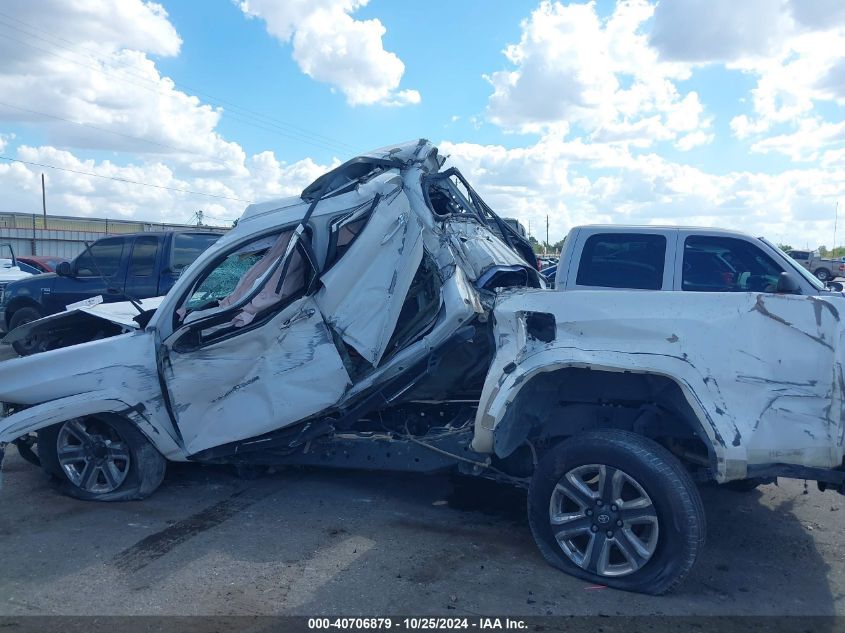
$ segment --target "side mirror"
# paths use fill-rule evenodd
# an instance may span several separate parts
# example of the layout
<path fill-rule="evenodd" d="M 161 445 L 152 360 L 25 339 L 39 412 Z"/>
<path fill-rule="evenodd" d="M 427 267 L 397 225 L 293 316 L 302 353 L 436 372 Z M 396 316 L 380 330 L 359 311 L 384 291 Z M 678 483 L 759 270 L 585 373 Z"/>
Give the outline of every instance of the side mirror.
<path fill-rule="evenodd" d="M 842 292 L 845 290 L 845 286 L 840 282 L 831 281 L 826 284 L 828 289 L 834 292 Z"/>
<path fill-rule="evenodd" d="M 776 293 L 781 294 L 800 294 L 800 287 L 794 277 L 787 272 L 781 272 L 779 276 L 776 288 Z"/>
<path fill-rule="evenodd" d="M 72 267 L 70 263 L 66 261 L 62 261 L 56 268 L 57 275 L 64 277 L 72 277 L 73 275 Z"/>

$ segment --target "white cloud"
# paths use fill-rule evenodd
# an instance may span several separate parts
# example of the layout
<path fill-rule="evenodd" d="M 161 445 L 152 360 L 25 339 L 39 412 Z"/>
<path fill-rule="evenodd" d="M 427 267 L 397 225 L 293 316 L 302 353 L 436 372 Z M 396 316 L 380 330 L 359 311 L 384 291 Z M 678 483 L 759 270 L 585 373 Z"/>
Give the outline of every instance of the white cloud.
<path fill-rule="evenodd" d="M 766 154 L 770 152 L 777 152 L 787 156 L 794 162 L 818 161 L 826 147 L 845 145 L 845 121 L 834 123 L 825 122 L 819 118 L 805 118 L 798 121 L 796 131 L 766 138 L 755 143 L 751 147 L 752 151 Z"/>
<path fill-rule="evenodd" d="M 728 69 L 742 72 L 756 79 L 756 85 L 751 92 L 751 111 L 733 116 L 729 126 L 738 140 L 754 139 L 753 150 L 761 152 L 779 152 L 794 160 L 807 160 L 813 153 L 810 146 L 817 140 L 827 141 L 819 131 L 831 125 L 820 121 L 815 109 L 818 102 L 834 102 L 845 106 L 845 4 L 840 0 L 707 0 L 663 0 L 656 6 L 650 41 L 663 59 L 698 64 L 722 64 Z M 810 133 L 803 142 L 797 135 Z"/>
<path fill-rule="evenodd" d="M 3 33 L 33 45 L 29 47 L 6 37 L 1 38 L 0 45 L 5 68 L 17 63 L 29 64 L 32 47 L 51 47 L 49 43 L 68 42 L 61 37 L 72 34 L 72 41 L 87 46 L 96 51 L 109 50 L 114 51 L 126 48 L 163 56 L 178 55 L 181 45 L 181 39 L 168 19 L 167 13 L 160 4 L 141 0 L 82 1 L 56 0 L 4 0 L 2 10 L 5 15 Z"/>
<path fill-rule="evenodd" d="M 795 20 L 802 25 L 810 28 L 824 30 L 845 23 L 845 4 L 839 0 L 788 0 L 788 6 Z"/>
<path fill-rule="evenodd" d="M 177 89 L 172 80 L 161 75 L 148 54 L 177 55 L 182 42 L 160 5 L 133 0 L 88 3 L 48 0 L 48 5 L 15 1 L 2 7 L 8 16 L 0 24 L 0 100 L 0 120 L 36 124 L 52 145 L 80 148 L 101 149 L 167 156 L 189 168 L 228 174 L 243 169 L 244 152 L 236 143 L 226 142 L 215 130 L 222 112 Z M 50 27 L 50 33 L 42 32 L 41 27 Z"/>
<path fill-rule="evenodd" d="M 130 217 L 154 220 L 184 221 L 199 208 L 210 221 L 228 221 L 240 215 L 247 201 L 296 194 L 327 168 L 307 159 L 291 164 L 281 163 L 270 151 L 249 156 L 239 144 L 223 138 L 217 130 L 222 111 L 179 89 L 172 80 L 161 75 L 150 55 L 178 55 L 182 41 L 160 5 L 140 0 L 79 1 L 47 0 L 41 4 L 15 1 L 5 3 L 0 27 L 0 121 L 36 127 L 47 141 L 40 147 L 13 144 L 14 135 L 0 133 L 0 151 L 25 161 L 59 167 L 69 171 L 0 161 L 0 190 L 4 191 L 2 210 L 29 211 L 39 208 L 41 171 L 47 175 L 48 206 L 54 213 Z M 79 157 L 80 150 L 103 149 L 129 154 L 128 161 L 98 161 Z M 214 194 L 217 198 L 171 190 L 178 189 Z M 120 179 L 145 183 L 153 186 L 133 184 Z M 91 172 L 103 178 L 72 172 Z"/>
<path fill-rule="evenodd" d="M 46 169 L 15 162 L 0 162 L 0 190 L 4 190 L 3 211 L 31 212 L 40 208 L 40 173 L 46 173 L 48 208 L 57 214 L 136 218 L 157 221 L 186 222 L 197 209 L 202 209 L 207 223 L 227 223 L 240 216 L 247 202 L 296 195 L 317 177 L 339 163 L 320 165 L 308 158 L 289 164 L 278 161 L 272 152 L 263 152 L 250 157 L 243 171 L 224 180 L 198 175 L 182 175 L 170 165 L 160 162 L 141 162 L 119 165 L 107 160 L 81 159 L 68 151 L 48 146 L 34 147 L 23 145 L 18 147 L 16 157 L 23 161 L 53 165 L 64 170 Z M 221 198 L 181 192 L 172 189 L 178 189 L 212 194 Z M 146 183 L 149 187 L 121 180 Z M 103 177 L 98 177 L 75 172 L 85 172 Z"/>
<path fill-rule="evenodd" d="M 786 0 L 663 0 L 656 5 L 650 43 L 659 51 L 662 59 L 674 61 L 693 62 L 731 61 L 739 58 L 759 56 L 766 57 L 778 51 L 782 38 L 794 28 L 792 19 L 785 6 Z"/>
<path fill-rule="evenodd" d="M 488 115 L 491 121 L 507 129 L 539 132 L 564 123 L 576 125 L 599 142 L 624 142 L 646 147 L 657 141 L 673 140 L 682 134 L 708 128 L 711 122 L 694 91 L 682 95 L 676 83 L 689 77 L 689 67 L 684 64 L 662 62 L 650 44 L 644 31 L 655 7 L 644 0 L 625 0 L 618 3 L 609 19 L 599 17 L 594 4 L 567 4 L 545 1 L 523 22 L 520 42 L 504 49 L 512 68 L 495 72 L 487 77 L 494 89 L 488 103 Z"/>
<path fill-rule="evenodd" d="M 715 134 L 708 134 L 700 130 L 696 130 L 680 138 L 675 144 L 676 148 L 682 151 L 688 151 L 695 147 L 712 143 L 715 137 Z"/>
<path fill-rule="evenodd" d="M 418 104 L 421 98 L 417 90 L 398 90 L 405 68 L 404 64 L 395 53 L 385 50 L 382 40 L 386 30 L 379 19 L 357 20 L 350 15 L 357 9 L 367 4 L 368 0 L 239 0 L 238 5 L 247 16 L 265 20 L 269 33 L 284 43 L 292 42 L 293 57 L 303 72 L 315 80 L 327 83 L 341 91 L 350 105 L 366 105 L 378 103 L 391 106 Z"/>
<path fill-rule="evenodd" d="M 504 50 L 510 66 L 487 77 L 494 88 L 487 106 L 487 118 L 504 129 L 538 133 L 538 142 L 522 148 L 447 143 L 455 163 L 467 169 L 494 207 L 538 228 L 549 214 L 553 239 L 559 239 L 573 224 L 591 222 L 697 224 L 735 228 L 803 245 L 830 242 L 835 201 L 845 198 L 845 122 L 819 112 L 818 103 L 845 104 L 845 2 L 821 0 L 827 8 L 799 0 L 661 0 L 655 4 L 639 0 L 619 0 L 608 17 L 599 17 L 594 3 L 580 4 L 545 1 L 523 22 L 520 41 Z M 734 135 L 749 153 L 776 153 L 809 165 L 770 174 L 755 169 L 750 159 L 747 168 L 718 173 L 668 160 L 659 154 L 668 142 L 681 152 L 719 142 L 713 123 L 717 115 L 726 118 Z M 685 89 L 685 82 L 707 65 L 720 67 L 723 73 L 745 73 L 757 83 L 734 111 L 721 102 L 717 113 L 704 107 L 719 84 L 696 83 L 696 91 Z"/>
<path fill-rule="evenodd" d="M 621 145 L 586 143 L 582 140 L 564 141 L 557 137 L 545 136 L 532 146 L 514 149 L 468 143 L 441 143 L 442 152 L 450 156 L 450 162 L 461 169 L 485 199 L 500 214 L 519 218 L 527 227 L 530 222 L 534 236 L 545 238 L 546 214 L 550 221 L 550 236 L 553 242 L 561 239 L 573 225 L 589 223 L 696 225 L 732 228 L 798 246 L 828 244 L 833 227 L 833 211 L 836 200 L 845 201 L 845 170 L 814 168 L 790 170 L 776 174 L 735 171 L 724 174 L 713 174 L 698 168 L 669 161 L 654 153 L 638 154 Z"/>

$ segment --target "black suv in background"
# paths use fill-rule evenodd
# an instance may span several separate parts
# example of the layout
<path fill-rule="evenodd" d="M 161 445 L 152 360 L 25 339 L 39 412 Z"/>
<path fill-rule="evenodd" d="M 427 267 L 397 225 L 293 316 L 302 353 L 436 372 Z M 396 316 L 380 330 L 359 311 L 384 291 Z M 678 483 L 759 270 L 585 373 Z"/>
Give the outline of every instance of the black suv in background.
<path fill-rule="evenodd" d="M 166 294 L 184 269 L 220 237 L 222 232 L 199 231 L 186 231 L 148 232 L 105 237 L 92 243 L 72 261 L 60 263 L 56 273 L 43 274 L 8 284 L 0 297 L 0 329 L 8 331 L 33 320 L 63 311 L 67 305 L 100 295 L 106 303 L 153 297 Z M 31 353 L 24 340 L 13 344 L 17 352 L 22 355 Z"/>

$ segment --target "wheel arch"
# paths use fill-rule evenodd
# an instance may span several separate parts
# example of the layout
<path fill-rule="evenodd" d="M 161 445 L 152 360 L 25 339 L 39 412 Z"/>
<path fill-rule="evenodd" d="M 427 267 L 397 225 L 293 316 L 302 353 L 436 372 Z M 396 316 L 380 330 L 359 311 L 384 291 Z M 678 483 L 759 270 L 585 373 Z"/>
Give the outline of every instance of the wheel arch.
<path fill-rule="evenodd" d="M 47 427 L 69 421 L 74 418 L 93 416 L 120 416 L 134 425 L 166 459 L 184 459 L 182 450 L 173 438 L 161 430 L 143 406 L 129 404 L 119 396 L 94 393 L 83 393 L 54 400 L 21 409 L 0 420 L 0 444 L 11 442 L 20 437 Z"/>
<path fill-rule="evenodd" d="M 43 317 L 43 308 L 36 300 L 29 296 L 18 296 L 11 299 L 6 309 L 4 317 L 5 321 L 4 326 L 8 329 L 14 315 L 18 311 L 23 308 L 30 307 L 36 309 Z"/>
<path fill-rule="evenodd" d="M 503 407 L 493 416 L 495 420 L 492 430 L 492 448 L 497 457 L 505 459 L 528 441 L 553 442 L 584 432 L 603 429 L 616 429 L 632 431 L 652 439 L 672 440 L 673 450 L 680 459 L 708 468 L 710 478 L 721 479 L 724 464 L 723 439 L 707 420 L 706 413 L 690 387 L 676 377 L 649 370 L 639 371 L 616 367 L 560 363 L 535 368 L 514 380 L 514 390 Z"/>

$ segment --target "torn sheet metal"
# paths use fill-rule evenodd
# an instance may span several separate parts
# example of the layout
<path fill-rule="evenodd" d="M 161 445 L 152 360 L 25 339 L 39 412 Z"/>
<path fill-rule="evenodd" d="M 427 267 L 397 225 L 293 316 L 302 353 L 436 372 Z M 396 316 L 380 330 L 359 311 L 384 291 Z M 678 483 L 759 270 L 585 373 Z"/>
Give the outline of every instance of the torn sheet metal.
<path fill-rule="evenodd" d="M 526 263 L 522 258 L 497 237 L 475 220 L 461 217 L 453 217 L 444 221 L 444 231 L 448 234 L 456 255 L 464 264 L 464 268 L 473 281 L 480 279 L 485 272 L 494 267 L 511 266 L 525 267 Z"/>
<path fill-rule="evenodd" d="M 374 366 L 378 365 L 397 323 L 403 303 L 423 256 L 422 225 L 410 208 L 408 198 L 400 188 L 395 188 L 386 194 L 374 208 L 365 229 L 343 256 L 342 265 L 335 265 L 321 277 L 323 288 L 316 295 L 317 304 L 331 326 L 364 358 Z"/>
<path fill-rule="evenodd" d="M 193 454 L 208 448 L 255 436 L 284 427 L 323 410 L 336 403 L 350 385 L 350 380 L 320 312 L 312 298 L 303 298 L 282 311 L 265 325 L 198 349 L 178 352 L 180 333 L 166 343 L 164 378 L 187 454 Z"/>
<path fill-rule="evenodd" d="M 130 302 L 101 303 L 96 297 L 67 306 L 65 311 L 27 323 L 10 332 L 2 339 L 3 343 L 9 344 L 37 334 L 41 330 L 47 331 L 64 325 L 75 326 L 87 322 L 84 318 L 80 320 L 79 315 L 87 315 L 115 324 L 127 331 L 139 329 L 138 323 L 133 318 L 139 314 L 138 309 Z M 164 297 L 155 297 L 142 300 L 138 302 L 143 310 L 155 310 L 161 303 Z"/>
<path fill-rule="evenodd" d="M 505 293 L 495 309 L 498 350 L 480 401 L 473 449 L 480 452 L 492 451 L 495 428 L 522 387 L 537 373 L 567 367 L 585 367 L 597 370 L 652 373 L 667 376 L 678 383 L 718 454 L 721 479 L 743 471 L 748 464 L 789 463 L 826 468 L 839 466 L 843 459 L 843 382 L 842 378 L 843 326 L 838 315 L 845 314 L 845 299 L 738 293 L 641 292 L 621 290 L 562 292 L 523 290 Z M 556 315 L 556 338 L 547 344 L 527 336 L 523 319 L 528 310 Z"/>

